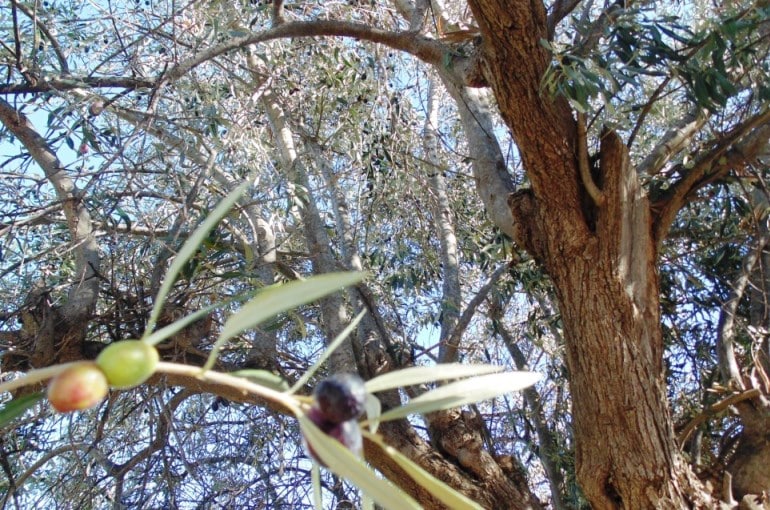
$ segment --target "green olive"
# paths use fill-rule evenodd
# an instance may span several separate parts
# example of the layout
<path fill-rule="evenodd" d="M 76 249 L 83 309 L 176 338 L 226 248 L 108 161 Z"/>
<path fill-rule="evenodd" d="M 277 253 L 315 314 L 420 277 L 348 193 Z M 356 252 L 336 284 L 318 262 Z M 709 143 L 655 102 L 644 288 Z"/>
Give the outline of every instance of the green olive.
<path fill-rule="evenodd" d="M 125 340 L 108 345 L 98 356 L 96 362 L 104 372 L 111 387 L 119 389 L 126 389 L 134 387 L 146 381 L 155 371 L 159 358 L 158 353 L 154 346 L 139 340 Z"/>

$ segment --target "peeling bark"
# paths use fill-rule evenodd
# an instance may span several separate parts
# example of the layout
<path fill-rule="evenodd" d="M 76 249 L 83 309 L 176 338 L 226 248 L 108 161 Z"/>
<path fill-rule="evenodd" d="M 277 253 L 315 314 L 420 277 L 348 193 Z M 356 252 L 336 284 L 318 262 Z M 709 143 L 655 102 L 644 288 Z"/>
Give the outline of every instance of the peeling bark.
<path fill-rule="evenodd" d="M 428 166 L 429 183 L 433 208 L 433 219 L 440 243 L 440 256 L 442 271 L 442 283 L 439 358 L 440 363 L 454 362 L 458 359 L 459 343 L 451 343 L 447 341 L 458 323 L 462 304 L 462 297 L 459 276 L 457 241 L 452 218 L 452 209 L 449 202 L 446 182 L 438 154 L 438 86 L 433 78 L 429 83 L 428 100 L 428 110 L 423 129 L 424 136 L 423 149 Z"/>

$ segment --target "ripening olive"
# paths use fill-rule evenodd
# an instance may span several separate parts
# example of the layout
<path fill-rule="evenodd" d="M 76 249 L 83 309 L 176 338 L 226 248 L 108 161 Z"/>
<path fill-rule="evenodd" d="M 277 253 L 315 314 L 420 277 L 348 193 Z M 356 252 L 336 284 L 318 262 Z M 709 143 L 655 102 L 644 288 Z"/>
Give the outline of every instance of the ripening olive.
<path fill-rule="evenodd" d="M 86 409 L 94 406 L 106 396 L 108 389 L 107 380 L 102 370 L 93 362 L 83 362 L 70 367 L 55 376 L 49 383 L 47 391 L 47 397 L 53 408 L 59 412 L 66 412 Z"/>
<path fill-rule="evenodd" d="M 340 442 L 344 446 L 354 454 L 358 456 L 362 456 L 363 444 L 362 434 L 358 421 L 354 419 L 344 421 L 340 423 L 332 423 L 324 419 L 320 411 L 314 407 L 309 411 L 308 416 L 313 423 L 324 433 Z M 309 444 L 305 443 L 306 448 L 310 456 L 320 463 L 323 464 Z"/>

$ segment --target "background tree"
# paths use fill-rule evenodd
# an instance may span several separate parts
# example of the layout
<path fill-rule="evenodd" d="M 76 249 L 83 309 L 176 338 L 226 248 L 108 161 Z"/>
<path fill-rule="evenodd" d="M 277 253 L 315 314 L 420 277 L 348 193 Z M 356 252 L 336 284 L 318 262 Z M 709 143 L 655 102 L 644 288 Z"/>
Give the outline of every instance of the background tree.
<path fill-rule="evenodd" d="M 94 356 L 109 342 L 141 336 L 170 258 L 222 197 L 246 178 L 255 182 L 234 211 L 207 238 L 176 280 L 158 325 L 252 289 L 313 274 L 349 269 L 369 271 L 368 281 L 276 319 L 227 343 L 217 369 L 265 368 L 294 382 L 360 310 L 367 313 L 354 334 L 330 359 L 329 372 L 357 371 L 366 379 L 398 368 L 441 362 L 489 362 L 537 370 L 547 377 L 537 388 L 484 405 L 382 424 L 383 439 L 439 478 L 488 508 L 676 508 L 744 504 L 770 490 L 767 396 L 770 392 L 767 287 L 768 62 L 768 4 L 765 0 L 729 2 L 451 1 L 292 2 L 198 1 L 77 2 L 13 0 L 0 8 L 2 160 L 2 373 L 13 373 Z M 157 376 L 139 389 L 115 393 L 95 411 L 59 417 L 41 403 L 4 430 L 0 452 L 6 507 L 66 502 L 75 506 L 310 507 L 308 465 L 294 420 L 237 392 L 187 376 Z M 159 347 L 163 358 L 201 366 L 232 304 L 187 327 Z M 366 445 L 367 460 L 428 508 L 441 506 L 384 454 Z M 327 473 L 328 503 L 343 508 L 360 502 L 355 489 Z M 380 394 L 385 407 L 395 407 L 408 394 Z"/>

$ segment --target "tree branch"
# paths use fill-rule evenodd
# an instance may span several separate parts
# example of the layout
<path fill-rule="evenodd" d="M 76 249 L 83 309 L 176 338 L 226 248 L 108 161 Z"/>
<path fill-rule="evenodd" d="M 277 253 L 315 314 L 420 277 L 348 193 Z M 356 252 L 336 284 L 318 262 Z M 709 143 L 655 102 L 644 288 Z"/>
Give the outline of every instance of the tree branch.
<path fill-rule="evenodd" d="M 389 47 L 411 54 L 427 63 L 440 65 L 450 48 L 438 41 L 425 37 L 413 32 L 394 32 L 378 29 L 364 24 L 342 21 L 324 21 L 296 22 L 284 23 L 261 32 L 233 38 L 223 43 L 200 52 L 193 57 L 169 69 L 162 77 L 161 83 L 173 82 L 197 66 L 231 50 L 254 44 L 282 38 L 297 38 L 323 36 L 349 37 L 383 44 Z"/>
<path fill-rule="evenodd" d="M 664 237 L 679 210 L 685 205 L 694 192 L 727 174 L 731 169 L 744 166 L 766 148 L 770 137 L 770 109 L 756 115 L 732 130 L 713 148 L 695 160 L 695 165 L 687 171 L 682 164 L 676 168 L 685 175 L 671 186 L 667 194 L 653 206 L 653 211 L 655 215 L 653 223 L 654 238 L 659 244 Z"/>
<path fill-rule="evenodd" d="M 505 263 L 498 267 L 492 274 L 487 281 L 471 300 L 465 308 L 459 318 L 457 324 L 446 341 L 447 345 L 457 348 L 460 344 L 463 335 L 475 313 L 477 308 L 486 298 L 489 292 L 497 282 L 510 268 L 509 264 Z"/>
<path fill-rule="evenodd" d="M 731 406 L 744 401 L 758 397 L 761 393 L 759 389 L 753 388 L 730 396 L 708 407 L 692 419 L 678 434 L 677 439 L 680 446 L 684 444 L 695 429 L 711 417 L 725 410 Z"/>
<path fill-rule="evenodd" d="M 735 317 L 739 304 L 750 281 L 752 273 L 763 252 L 770 241 L 770 232 L 765 231 L 757 238 L 755 248 L 744 258 L 740 275 L 732 285 L 730 296 L 722 308 L 719 319 L 716 346 L 719 368 L 723 382 L 742 390 L 745 386 L 735 356 L 733 345 L 733 339 L 735 335 Z"/>
<path fill-rule="evenodd" d="M 670 159 L 684 149 L 686 146 L 700 130 L 708 120 L 709 115 L 697 106 L 693 111 L 689 112 L 685 117 L 681 119 L 678 125 L 666 132 L 656 145 L 638 167 L 639 174 L 656 175 Z M 629 147 L 632 141 L 629 140 Z"/>
<path fill-rule="evenodd" d="M 577 156 L 581 179 L 584 187 L 596 206 L 602 206 L 605 201 L 605 197 L 601 190 L 596 185 L 591 174 L 587 148 L 587 135 L 585 119 L 585 115 L 579 112 L 577 115 Z"/>
<path fill-rule="evenodd" d="M 89 89 L 100 88 L 118 88 L 131 89 L 152 88 L 156 85 L 154 81 L 135 78 L 124 77 L 92 76 L 86 76 L 82 77 L 59 77 L 34 83 L 12 84 L 0 85 L 0 95 L 22 94 L 44 92 L 53 90 L 62 91 L 71 90 L 81 88 Z"/>
<path fill-rule="evenodd" d="M 46 177 L 52 184 L 62 205 L 76 256 L 76 268 L 74 280 L 67 301 L 62 307 L 63 316 L 71 323 L 76 323 L 88 316 L 97 299 L 99 283 L 96 277 L 100 266 L 99 248 L 94 237 L 91 217 L 73 181 L 65 172 L 58 158 L 43 137 L 36 132 L 25 115 L 15 109 L 4 100 L 0 99 L 0 122 L 17 138 L 43 170 Z"/>
<path fill-rule="evenodd" d="M 37 17 L 36 13 L 31 10 L 26 6 L 17 0 L 12 0 L 13 7 L 20 10 L 35 23 L 36 27 L 43 33 L 53 49 L 60 66 L 60 70 L 64 75 L 70 72 L 67 60 L 57 40 L 45 24 Z M 17 58 L 21 58 L 19 54 Z"/>
<path fill-rule="evenodd" d="M 555 32 L 556 25 L 573 11 L 581 2 L 581 0 L 556 0 L 552 6 L 551 11 L 548 16 L 547 20 L 548 40 L 552 40 Z"/>

